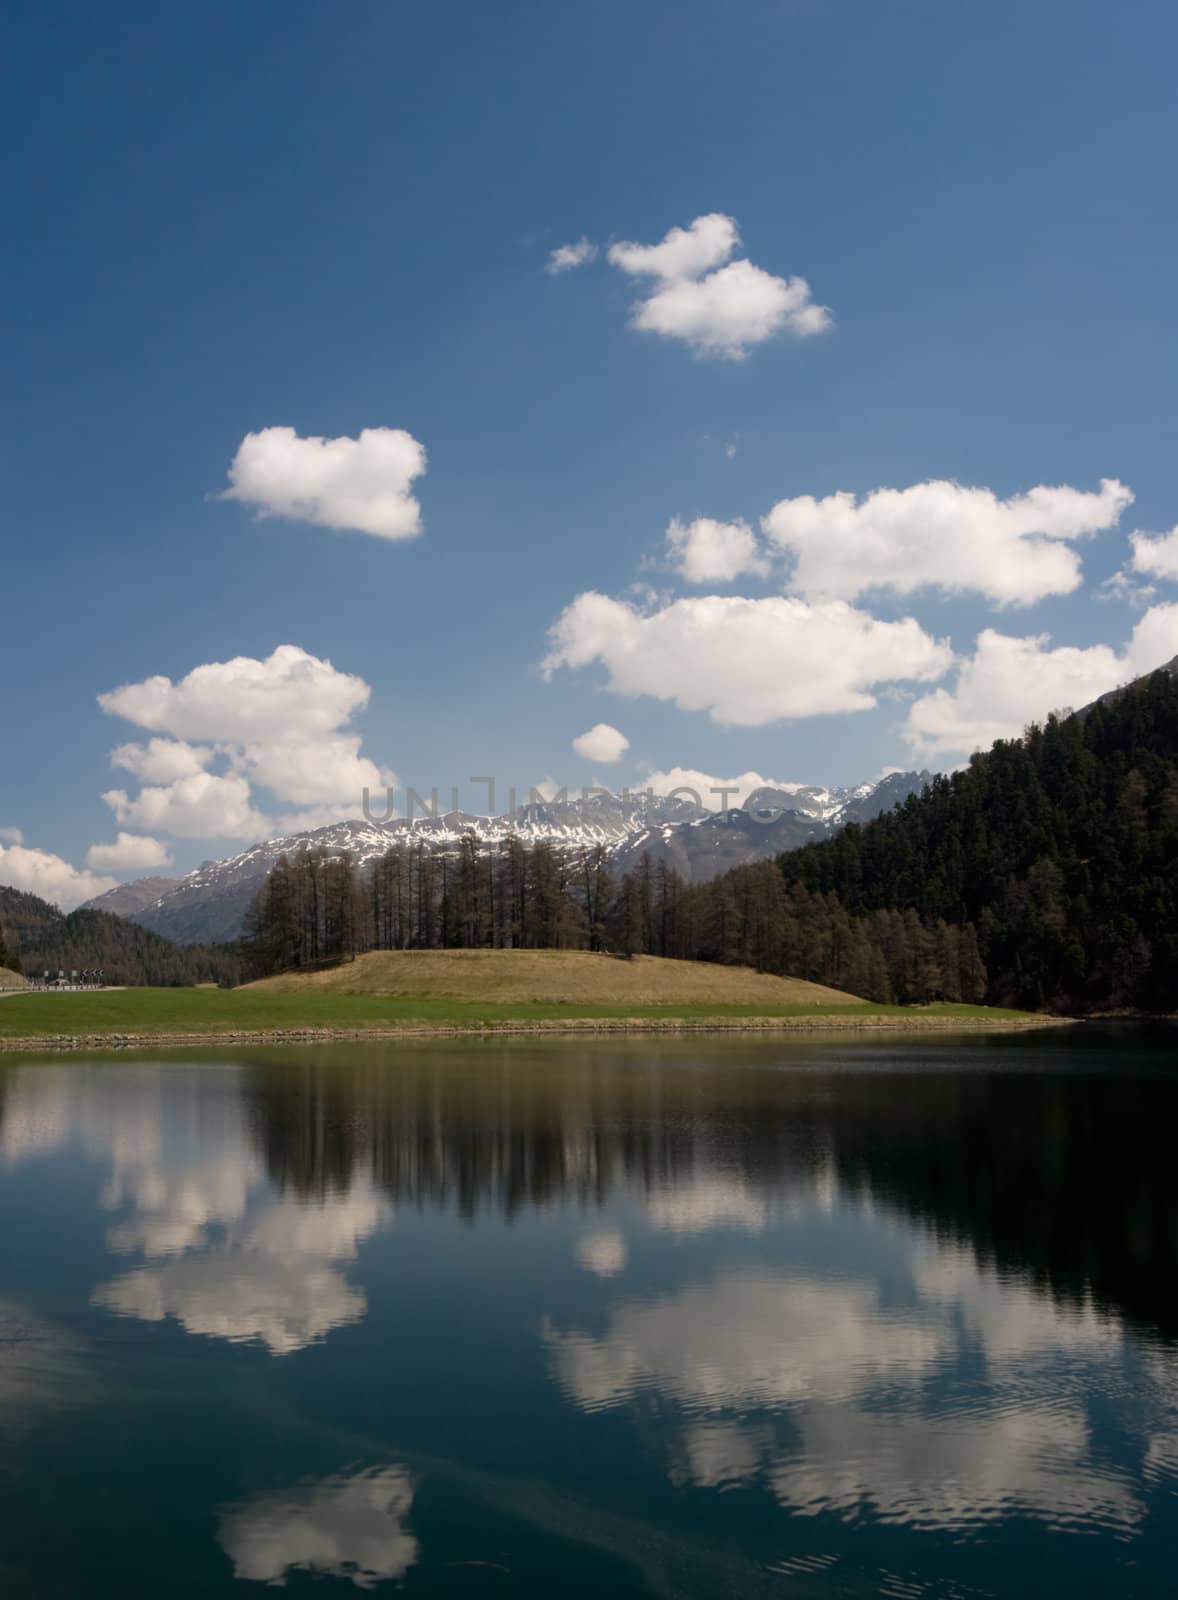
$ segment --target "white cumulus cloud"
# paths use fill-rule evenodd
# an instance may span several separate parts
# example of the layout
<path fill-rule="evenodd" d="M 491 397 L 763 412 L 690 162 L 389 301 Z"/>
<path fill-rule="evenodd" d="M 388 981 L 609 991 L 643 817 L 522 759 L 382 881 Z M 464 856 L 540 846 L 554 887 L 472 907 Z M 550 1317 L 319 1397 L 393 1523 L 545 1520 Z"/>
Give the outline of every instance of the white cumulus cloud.
<path fill-rule="evenodd" d="M 751 348 L 785 330 L 801 337 L 822 332 L 831 325 L 830 311 L 813 300 L 808 282 L 802 277 L 779 278 L 744 259 L 730 260 L 741 239 L 734 219 L 718 212 L 697 217 L 688 228 L 672 228 L 659 244 L 647 246 L 625 241 L 610 246 L 608 260 L 625 273 L 653 280 L 649 291 L 633 308 L 631 319 L 634 328 L 685 341 L 699 354 L 742 360 Z"/>
<path fill-rule="evenodd" d="M 0 844 L 19 845 L 23 843 L 23 833 L 21 829 L 16 827 L 0 827 Z"/>
<path fill-rule="evenodd" d="M 155 838 L 119 831 L 115 843 L 91 845 L 86 858 L 88 867 L 115 871 L 124 870 L 144 870 L 169 865 L 171 857 L 165 845 Z"/>
<path fill-rule="evenodd" d="M 905 739 L 922 758 L 964 753 L 987 748 L 997 739 L 1018 736 L 1029 722 L 1041 720 L 1053 710 L 1077 709 L 1131 679 L 1154 670 L 1178 654 L 1178 604 L 1155 606 L 1142 616 L 1123 651 L 1106 645 L 1052 647 L 1047 636 L 1012 637 L 987 628 L 978 637 L 974 654 L 961 662 L 952 688 L 940 688 L 916 700 L 909 709 L 904 729 Z"/>
<path fill-rule="evenodd" d="M 407 431 L 385 427 L 365 428 L 357 438 L 300 437 L 292 427 L 276 426 L 245 435 L 229 468 L 230 487 L 220 496 L 256 507 L 260 517 L 276 516 L 341 530 L 353 530 L 395 542 L 416 537 L 421 531 L 420 505 L 410 492 L 414 480 L 425 473 L 426 449 Z"/>
<path fill-rule="evenodd" d="M 579 240 L 559 246 L 551 252 L 545 270 L 551 274 L 559 274 L 596 260 L 599 248 L 585 236 Z"/>
<path fill-rule="evenodd" d="M 272 826 L 273 817 L 255 803 L 254 786 L 267 790 L 275 802 L 295 808 L 278 816 L 279 825 L 289 832 L 360 814 L 365 787 L 375 794 L 396 783 L 396 774 L 361 754 L 361 737 L 346 726 L 369 703 L 368 683 L 293 645 L 282 645 L 264 659 L 245 657 L 200 665 L 177 681 L 158 675 L 98 696 L 101 708 L 157 735 L 145 744 L 122 744 L 112 754 L 112 762 L 139 777 L 145 783 L 136 796 L 115 788 L 103 796 L 120 822 L 143 830 L 187 837 L 257 838 Z M 216 761 L 225 771 L 206 770 Z"/>
<path fill-rule="evenodd" d="M 666 531 L 666 545 L 674 567 L 690 583 L 729 582 L 745 574 L 764 576 L 769 568 L 753 531 L 743 519 L 726 523 L 702 516 L 688 523 L 673 518 Z"/>
<path fill-rule="evenodd" d="M 613 763 L 618 761 L 630 747 L 629 740 L 617 729 L 605 723 L 599 723 L 572 740 L 572 747 L 577 754 L 588 760 L 603 763 Z"/>
<path fill-rule="evenodd" d="M 295 645 L 281 645 L 266 659 L 243 657 L 198 666 L 176 682 L 160 674 L 97 696 L 102 709 L 148 730 L 167 733 L 178 739 L 245 742 L 314 736 L 334 731 L 368 703 L 370 689 L 363 679 L 337 670 L 330 661 L 317 658 Z"/>
<path fill-rule="evenodd" d="M 219 775 L 201 772 L 164 786 L 145 786 L 133 797 L 124 789 L 107 790 L 101 797 L 112 810 L 118 822 L 179 837 L 254 839 L 269 832 L 269 819 L 252 805 L 249 781 L 237 774 Z"/>
<path fill-rule="evenodd" d="M 1152 536 L 1147 533 L 1138 531 L 1131 534 L 1132 557 L 1130 564 L 1133 571 L 1172 581 L 1178 581 L 1178 525 L 1167 534 Z"/>
<path fill-rule="evenodd" d="M 90 899 L 115 887 L 117 879 L 77 868 L 57 855 L 17 843 L 9 844 L 0 843 L 0 884 L 34 895 L 67 911 Z"/>
<path fill-rule="evenodd" d="M 947 481 L 930 481 L 899 490 L 881 487 L 860 500 L 844 491 L 819 499 L 805 495 L 779 501 L 762 521 L 764 533 L 777 548 L 796 559 L 790 589 L 811 598 L 853 599 L 873 589 L 887 589 L 904 595 L 923 588 L 977 592 L 1003 605 L 1028 605 L 1048 595 L 1072 593 L 1081 583 L 1081 561 L 1067 541 L 1113 527 L 1133 498 L 1132 491 L 1115 479 L 1103 479 L 1097 493 L 1064 486 L 1039 486 L 1004 500 L 987 488 L 970 487 Z"/>
<path fill-rule="evenodd" d="M 883 622 L 838 600 L 812 605 L 798 598 L 774 596 L 761 599 L 715 596 L 680 599 L 648 611 L 591 591 L 577 596 L 550 629 L 550 650 L 541 667 L 547 676 L 560 667 L 579 668 L 599 661 L 606 669 L 611 690 L 627 696 L 650 695 L 691 711 L 707 711 L 715 722 L 756 727 L 782 719 L 871 708 L 876 702 L 872 690 L 884 684 L 936 680 L 948 670 L 953 658 L 948 643 L 934 639 L 912 618 Z"/>

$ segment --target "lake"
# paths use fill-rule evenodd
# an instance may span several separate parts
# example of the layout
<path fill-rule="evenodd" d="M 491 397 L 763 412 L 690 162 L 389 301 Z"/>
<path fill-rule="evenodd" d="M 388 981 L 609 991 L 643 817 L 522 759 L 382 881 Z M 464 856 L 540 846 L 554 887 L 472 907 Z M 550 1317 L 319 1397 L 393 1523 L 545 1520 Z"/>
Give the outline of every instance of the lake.
<path fill-rule="evenodd" d="M 917 1597 L 1170 1595 L 1178 1546 L 1178 1091 L 1173 1035 L 1083 1031 L 988 1037 L 842 1038 L 304 1047 L 147 1057 L 0 1059 L 0 1593 L 16 1598 L 247 1596 L 271 1584 L 320 1595 L 401 1588 L 410 1596 Z"/>

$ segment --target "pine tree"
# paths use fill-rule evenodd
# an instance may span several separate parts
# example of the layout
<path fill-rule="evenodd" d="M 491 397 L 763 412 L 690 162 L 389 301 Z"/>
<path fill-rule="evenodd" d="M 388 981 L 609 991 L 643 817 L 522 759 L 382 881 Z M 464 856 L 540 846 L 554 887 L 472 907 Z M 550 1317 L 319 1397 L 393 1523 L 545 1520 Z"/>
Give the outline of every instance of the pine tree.
<path fill-rule="evenodd" d="M 0 925 L 0 969 L 9 970 L 19 974 L 23 971 L 20 958 L 14 946 L 10 948 L 6 939 L 4 929 Z"/>

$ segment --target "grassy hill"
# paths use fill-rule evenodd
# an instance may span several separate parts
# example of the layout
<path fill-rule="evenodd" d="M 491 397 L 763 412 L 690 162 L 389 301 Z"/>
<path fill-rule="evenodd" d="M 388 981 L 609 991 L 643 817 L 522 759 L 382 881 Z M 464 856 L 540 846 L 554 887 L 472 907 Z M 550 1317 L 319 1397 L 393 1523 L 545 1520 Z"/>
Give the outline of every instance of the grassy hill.
<path fill-rule="evenodd" d="M 838 1006 L 858 1004 L 858 997 L 805 980 L 777 977 L 743 968 L 641 956 L 626 961 L 587 951 L 547 950 L 426 950 L 367 953 L 350 962 L 320 972 L 283 974 L 246 986 L 249 992 L 313 996 L 346 995 L 504 1003 L 625 1006 L 708 1005 L 763 1006 L 770 1010 L 806 1005 Z"/>
<path fill-rule="evenodd" d="M 519 1032 L 814 1027 L 962 1028 L 1022 1025 L 1037 1019 L 963 1004 L 909 1008 L 871 1004 L 802 980 L 779 979 L 744 969 L 648 958 L 625 961 L 585 952 L 427 951 L 372 954 L 330 971 L 275 978 L 237 988 L 134 988 L 96 993 L 29 993 L 0 1003 L 0 1049 L 54 1042 L 68 1044 L 199 1042 L 413 1036 L 431 1033 Z"/>
<path fill-rule="evenodd" d="M 22 989 L 27 987 L 27 980 L 19 974 L 4 967 L 0 966 L 0 990 L 11 989 Z"/>

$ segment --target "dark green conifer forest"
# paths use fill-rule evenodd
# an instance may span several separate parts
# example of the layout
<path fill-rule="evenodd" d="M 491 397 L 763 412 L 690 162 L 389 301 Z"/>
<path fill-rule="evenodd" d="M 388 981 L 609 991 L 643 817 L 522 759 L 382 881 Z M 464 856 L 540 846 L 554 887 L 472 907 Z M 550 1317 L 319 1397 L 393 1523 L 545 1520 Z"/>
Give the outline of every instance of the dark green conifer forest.
<path fill-rule="evenodd" d="M 988 974 L 986 997 L 992 1003 L 1069 1011 L 1178 1009 L 1178 676 L 1163 670 L 1071 717 L 1054 718 L 973 758 L 966 769 L 943 778 L 883 817 L 781 857 L 784 882 L 836 898 L 853 917 L 897 910 L 954 927 L 974 926 Z"/>
<path fill-rule="evenodd" d="M 183 986 L 201 982 L 236 981 L 242 971 L 242 960 L 231 947 L 183 946 L 110 913 L 80 909 L 67 915 L 38 897 L 0 886 L 0 947 L 8 950 L 8 964 L 36 979 L 46 972 L 103 971 L 107 985 Z"/>
<path fill-rule="evenodd" d="M 21 964 L 19 956 L 15 950 L 9 950 L 6 943 L 4 929 L 0 925 L 0 969 L 12 971 L 17 973 L 21 973 Z"/>

